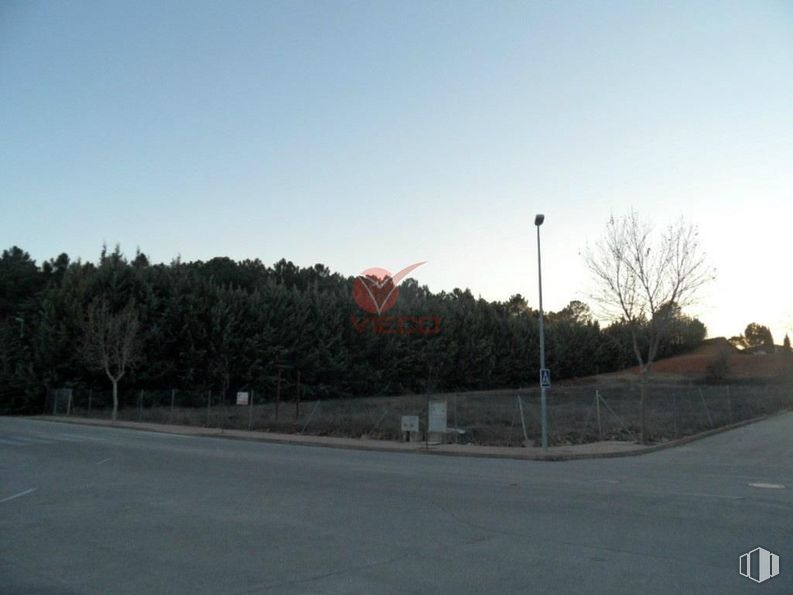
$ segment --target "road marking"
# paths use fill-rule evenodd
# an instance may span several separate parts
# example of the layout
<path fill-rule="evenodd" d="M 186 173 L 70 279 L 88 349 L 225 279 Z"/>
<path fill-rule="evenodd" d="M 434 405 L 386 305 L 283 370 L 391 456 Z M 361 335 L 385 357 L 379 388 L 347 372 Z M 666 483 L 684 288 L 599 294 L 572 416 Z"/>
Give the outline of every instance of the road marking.
<path fill-rule="evenodd" d="M 29 446 L 35 444 L 52 444 L 52 441 L 44 440 L 30 437 L 16 436 L 7 436 L 4 438 L 0 438 L 0 443 L 8 445 L 19 446 Z"/>
<path fill-rule="evenodd" d="M 56 433 L 52 434 L 47 434 L 48 437 L 52 437 L 57 440 L 69 441 L 76 442 L 81 442 L 86 440 L 93 441 L 97 441 L 106 442 L 108 439 L 95 437 L 79 434 L 59 434 Z"/>
<path fill-rule="evenodd" d="M 763 483 L 760 482 L 756 483 L 749 483 L 748 486 L 763 489 L 783 489 L 786 487 L 781 484 Z"/>
<path fill-rule="evenodd" d="M 83 439 L 79 437 L 69 436 L 71 435 L 53 434 L 49 434 L 47 435 L 57 441 L 76 442 L 81 442 Z"/>
<path fill-rule="evenodd" d="M 692 492 L 671 492 L 655 491 L 650 493 L 684 497 L 707 498 L 712 498 L 737 501 L 745 499 L 741 496 L 731 496 L 719 494 Z"/>
<path fill-rule="evenodd" d="M 95 464 L 100 465 L 107 462 L 111 460 L 111 458 L 107 458 L 97 462 L 97 463 Z"/>
<path fill-rule="evenodd" d="M 26 446 L 30 444 L 28 443 L 24 443 L 11 439 L 5 438 L 0 438 L 0 444 L 3 444 L 15 446 Z"/>
<path fill-rule="evenodd" d="M 0 500 L 0 503 L 2 503 L 21 497 L 31 493 L 37 490 L 37 488 L 33 488 L 26 490 L 17 494 L 10 496 L 4 499 Z"/>
<path fill-rule="evenodd" d="M 44 438 L 29 436 L 15 436 L 10 438 L 12 440 L 16 440 L 32 444 L 52 444 L 52 441 Z"/>

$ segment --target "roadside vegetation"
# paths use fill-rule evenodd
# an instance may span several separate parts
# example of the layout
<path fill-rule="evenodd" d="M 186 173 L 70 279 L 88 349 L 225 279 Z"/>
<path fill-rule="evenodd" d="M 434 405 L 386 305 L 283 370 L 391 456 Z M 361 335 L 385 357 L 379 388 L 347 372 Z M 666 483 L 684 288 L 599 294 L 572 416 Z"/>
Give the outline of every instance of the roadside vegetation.
<path fill-rule="evenodd" d="M 535 385 L 538 377 L 538 313 L 521 294 L 502 302 L 487 301 L 464 289 L 434 293 L 410 278 L 401 283 L 399 299 L 388 315 L 439 317 L 441 328 L 437 334 L 379 334 L 357 328 L 352 322 L 365 316 L 352 298 L 353 278 L 333 273 L 324 265 L 302 268 L 283 260 L 269 267 L 258 261 L 235 262 L 227 258 L 153 265 L 142 252 L 129 260 L 118 250 L 102 252 L 97 263 L 73 261 L 65 254 L 39 265 L 20 248 L 11 248 L 0 255 L 0 407 L 7 412 L 42 412 L 47 391 L 62 387 L 104 389 L 116 384 L 122 389 L 160 389 L 165 387 L 214 392 L 230 403 L 237 391 L 253 388 L 274 400 L 279 383 L 283 392 L 297 391 L 299 373 L 302 398 L 308 400 L 492 389 Z M 574 301 L 559 311 L 546 313 L 547 360 L 556 381 L 623 369 L 634 361 L 633 334 L 641 341 L 650 328 L 619 320 L 602 329 L 585 303 Z M 707 331 L 702 323 L 675 310 L 667 341 L 658 347 L 658 358 L 686 352 L 701 343 Z M 116 354 L 113 365 L 105 367 L 105 354 Z"/>
<path fill-rule="evenodd" d="M 103 249 L 97 262 L 72 261 L 65 253 L 39 265 L 23 250 L 14 246 L 0 255 L 0 412 L 81 415 L 156 422 L 360 437 L 399 438 L 401 415 L 425 415 L 430 397 L 447 400 L 453 437 L 457 441 L 505 445 L 533 443 L 537 438 L 538 312 L 519 293 L 502 302 L 479 299 L 466 289 L 435 293 L 410 278 L 401 283 L 395 306 L 373 324 L 360 323 L 366 316 L 353 299 L 356 278 L 333 273 L 322 264 L 301 268 L 283 259 L 270 267 L 257 260 L 235 261 L 224 257 L 203 261 L 154 264 L 140 251 L 130 260 L 118 249 Z M 545 312 L 546 358 L 555 378 L 550 397 L 551 442 L 557 444 L 605 440 L 663 441 L 790 408 L 793 359 L 789 338 L 777 347 L 768 328 L 753 321 L 739 336 L 705 341 L 706 326 L 683 311 L 713 274 L 699 246 L 696 228 L 680 221 L 657 233 L 633 212 L 623 218 L 611 218 L 600 241 L 586 251 L 585 260 L 594 278 L 596 314 L 582 301 L 572 301 L 558 312 Z M 402 332 L 418 320 L 432 320 L 434 332 Z M 250 393 L 253 406 L 235 405 L 238 391 Z"/>

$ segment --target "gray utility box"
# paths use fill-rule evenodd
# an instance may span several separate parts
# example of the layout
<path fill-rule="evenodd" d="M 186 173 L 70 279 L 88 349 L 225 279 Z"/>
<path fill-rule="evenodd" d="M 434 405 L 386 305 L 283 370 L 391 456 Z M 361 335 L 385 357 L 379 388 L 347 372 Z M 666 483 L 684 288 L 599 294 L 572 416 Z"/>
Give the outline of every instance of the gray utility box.
<path fill-rule="evenodd" d="M 412 442 L 416 442 L 421 441 L 421 434 L 419 426 L 419 416 L 411 415 L 401 416 L 401 429 L 403 441 Z"/>

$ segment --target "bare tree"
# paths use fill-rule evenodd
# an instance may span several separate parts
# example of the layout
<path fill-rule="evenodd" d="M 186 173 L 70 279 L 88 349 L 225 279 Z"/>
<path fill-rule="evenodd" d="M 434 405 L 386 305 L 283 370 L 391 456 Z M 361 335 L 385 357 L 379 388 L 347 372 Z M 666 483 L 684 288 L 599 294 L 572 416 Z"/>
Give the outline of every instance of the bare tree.
<path fill-rule="evenodd" d="M 633 350 L 640 369 L 641 385 L 640 408 L 640 442 L 646 442 L 646 405 L 647 379 L 660 346 L 667 336 L 680 310 L 693 302 L 699 289 L 713 277 L 713 271 L 709 266 L 699 244 L 697 228 L 680 219 L 658 234 L 633 211 L 622 218 L 610 218 L 604 235 L 593 248 L 588 248 L 584 257 L 596 283 L 596 292 L 593 297 L 600 306 L 603 316 L 612 321 L 625 323 L 630 330 Z"/>
<path fill-rule="evenodd" d="M 140 324 L 136 310 L 132 302 L 119 312 L 113 312 L 105 299 L 96 299 L 89 305 L 84 331 L 83 356 L 88 365 L 100 371 L 104 371 L 112 383 L 113 389 L 113 404 L 112 419 L 116 421 L 118 408 L 118 384 L 130 367 L 140 356 Z"/>

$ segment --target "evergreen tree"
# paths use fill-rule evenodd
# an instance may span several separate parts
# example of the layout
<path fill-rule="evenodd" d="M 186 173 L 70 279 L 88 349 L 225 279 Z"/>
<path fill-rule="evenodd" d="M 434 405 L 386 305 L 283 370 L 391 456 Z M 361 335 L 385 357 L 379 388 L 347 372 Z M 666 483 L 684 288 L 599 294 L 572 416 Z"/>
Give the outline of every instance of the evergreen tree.
<path fill-rule="evenodd" d="M 63 254 L 38 266 L 23 249 L 13 247 L 0 255 L 0 409 L 40 413 L 48 389 L 65 386 L 102 388 L 108 382 L 107 373 L 83 358 L 87 322 L 103 303 L 108 319 L 119 315 L 133 303 L 140 347 L 138 366 L 124 369 L 124 388 L 212 390 L 230 400 L 234 391 L 255 389 L 261 395 L 274 396 L 279 367 L 285 392 L 294 390 L 299 370 L 306 398 L 328 398 L 528 386 L 538 382 L 538 314 L 520 294 L 504 302 L 488 302 L 463 289 L 434 293 L 410 278 L 402 282 L 396 306 L 374 321 L 352 300 L 353 279 L 332 272 L 321 263 L 304 269 L 282 259 L 270 268 L 257 260 L 236 261 L 227 258 L 153 265 L 140 249 L 129 262 L 119 248 L 103 248 L 97 263 L 73 261 Z M 618 322 L 602 330 L 584 303 L 574 301 L 558 312 L 546 312 L 546 341 L 548 362 L 556 378 L 579 377 L 629 366 L 633 358 L 629 329 Z M 690 349 L 704 337 L 704 325 L 675 310 L 673 339 L 664 356 Z M 441 332 L 428 334 L 406 332 L 420 315 L 441 325 Z M 385 324 L 389 333 L 374 333 L 370 324 Z M 126 403 L 119 392 L 119 407 Z"/>

